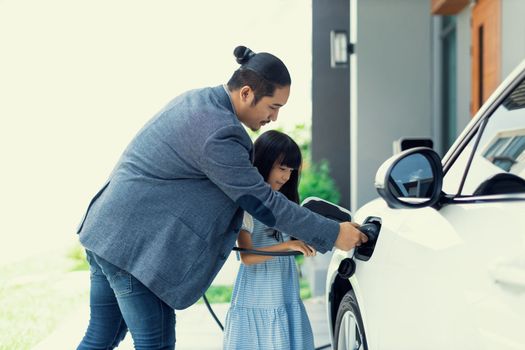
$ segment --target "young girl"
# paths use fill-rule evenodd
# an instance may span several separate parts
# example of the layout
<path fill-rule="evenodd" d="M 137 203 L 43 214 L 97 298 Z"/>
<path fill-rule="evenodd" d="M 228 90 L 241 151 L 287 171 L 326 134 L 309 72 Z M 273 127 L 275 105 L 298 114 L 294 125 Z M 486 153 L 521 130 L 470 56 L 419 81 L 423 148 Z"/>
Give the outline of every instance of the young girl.
<path fill-rule="evenodd" d="M 231 305 L 226 318 L 223 346 L 225 350 L 259 349 L 269 350 L 273 349 L 277 350 L 288 349 L 303 350 L 314 349 L 312 329 L 303 304 L 300 298 L 298 273 L 294 256 L 269 256 L 241 253 L 241 264 L 233 290 Z M 254 145 L 255 150 L 254 163 L 265 180 L 274 191 L 278 191 L 292 201 L 298 203 L 298 174 L 302 161 L 300 149 L 290 137 L 278 131 L 268 131 L 259 136 Z M 289 235 L 266 226 L 246 213 L 242 228 L 238 237 L 238 246 L 242 248 L 270 251 L 301 251 L 306 257 L 317 254 L 312 247 L 299 240 L 291 240 Z"/>

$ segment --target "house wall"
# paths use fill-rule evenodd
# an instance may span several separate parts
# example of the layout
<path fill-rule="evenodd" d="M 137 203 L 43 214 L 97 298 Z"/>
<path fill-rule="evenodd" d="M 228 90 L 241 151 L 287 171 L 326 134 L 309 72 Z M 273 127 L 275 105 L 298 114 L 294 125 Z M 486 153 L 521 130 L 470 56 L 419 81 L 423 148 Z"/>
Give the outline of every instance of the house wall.
<path fill-rule="evenodd" d="M 341 194 L 340 206 L 349 207 L 350 201 L 350 121 L 348 117 L 350 113 L 349 94 L 350 77 L 348 67 L 331 68 L 330 53 L 330 30 L 349 30 L 349 0 L 312 0 L 312 7 L 312 56 L 312 158 L 316 163 L 324 159 L 329 161 L 332 176 Z"/>
<path fill-rule="evenodd" d="M 502 32 L 502 64 L 501 71 L 503 80 L 525 57 L 525 23 L 524 19 L 525 9 L 525 1 L 521 0 L 504 0 L 501 2 L 502 10 L 502 19 L 501 23 L 502 27 L 501 34 Z"/>
<path fill-rule="evenodd" d="M 432 118 L 432 21 L 430 13 L 430 2 L 417 0 L 354 0 L 358 10 L 351 14 L 350 22 L 356 21 L 356 74 L 351 76 L 351 88 L 355 94 L 350 104 L 355 104 L 350 117 L 351 143 L 351 210 L 355 210 L 377 195 L 374 185 L 375 173 L 381 163 L 392 155 L 392 142 L 402 137 L 433 137 Z"/>

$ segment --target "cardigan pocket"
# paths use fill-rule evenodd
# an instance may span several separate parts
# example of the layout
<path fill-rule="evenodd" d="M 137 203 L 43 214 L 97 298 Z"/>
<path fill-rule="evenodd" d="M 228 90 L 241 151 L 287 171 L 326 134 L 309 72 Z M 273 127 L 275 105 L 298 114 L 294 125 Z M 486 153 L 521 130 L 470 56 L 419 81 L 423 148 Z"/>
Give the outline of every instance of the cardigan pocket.
<path fill-rule="evenodd" d="M 196 262 L 200 260 L 201 255 L 207 250 L 208 244 L 196 233 L 180 218 L 174 217 L 175 219 L 170 231 L 164 238 L 157 241 L 163 245 L 155 248 L 156 256 L 153 258 L 161 262 L 163 267 L 157 271 L 158 277 L 174 286 L 185 280 L 186 276 Z"/>

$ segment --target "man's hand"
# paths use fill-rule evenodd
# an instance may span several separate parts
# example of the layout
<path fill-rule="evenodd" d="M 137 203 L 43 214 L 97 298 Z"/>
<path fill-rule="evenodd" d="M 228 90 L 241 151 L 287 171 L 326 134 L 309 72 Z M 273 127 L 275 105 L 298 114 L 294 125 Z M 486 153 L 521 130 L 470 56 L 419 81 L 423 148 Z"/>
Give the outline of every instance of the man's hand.
<path fill-rule="evenodd" d="M 342 250 L 347 251 L 351 250 L 355 247 L 367 242 L 368 241 L 368 237 L 360 231 L 358 229 L 359 225 L 355 223 L 349 222 L 341 222 L 338 236 L 335 242 L 335 247 Z"/>

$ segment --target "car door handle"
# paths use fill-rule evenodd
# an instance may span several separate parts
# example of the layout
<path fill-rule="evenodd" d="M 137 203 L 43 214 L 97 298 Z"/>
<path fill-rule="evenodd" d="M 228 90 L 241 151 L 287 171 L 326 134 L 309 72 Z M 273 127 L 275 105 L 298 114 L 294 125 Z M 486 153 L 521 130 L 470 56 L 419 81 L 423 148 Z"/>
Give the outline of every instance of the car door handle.
<path fill-rule="evenodd" d="M 489 273 L 492 278 L 495 282 L 499 284 L 503 287 L 507 287 L 512 289 L 516 291 L 525 291 L 525 258 L 521 257 L 518 257 L 513 259 L 501 259 L 493 262 L 489 267 Z"/>

